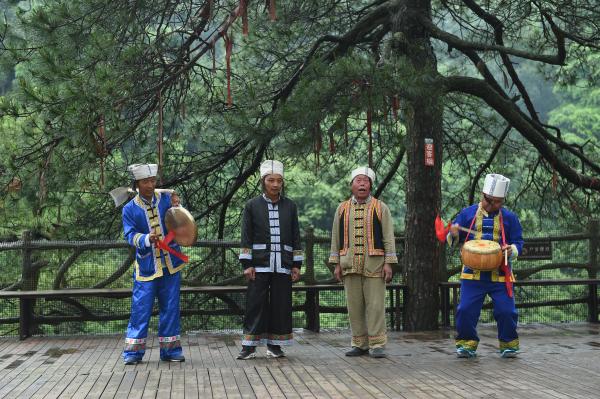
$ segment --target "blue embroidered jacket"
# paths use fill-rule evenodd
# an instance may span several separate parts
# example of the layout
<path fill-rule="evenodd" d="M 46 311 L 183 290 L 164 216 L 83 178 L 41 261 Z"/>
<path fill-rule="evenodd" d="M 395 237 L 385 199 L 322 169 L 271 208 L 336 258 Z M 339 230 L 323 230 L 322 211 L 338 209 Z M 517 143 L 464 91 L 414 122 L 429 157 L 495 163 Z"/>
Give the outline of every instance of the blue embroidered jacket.
<path fill-rule="evenodd" d="M 182 269 L 184 265 L 182 260 L 147 243 L 147 237 L 151 231 L 158 235 L 162 240 L 168 234 L 164 222 L 165 213 L 171 206 L 171 196 L 167 193 L 155 192 L 151 205 L 142 199 L 139 194 L 125 205 L 122 212 L 123 220 L 124 235 L 129 244 L 136 248 L 136 259 L 134 264 L 136 281 L 149 281 L 162 276 L 164 267 L 171 275 Z M 180 251 L 180 246 L 174 242 L 169 244 L 175 251 Z"/>
<path fill-rule="evenodd" d="M 477 204 L 463 209 L 457 216 L 454 222 L 452 222 L 468 229 L 472 224 L 473 233 L 468 233 L 459 230 L 459 242 L 463 244 L 469 234 L 469 240 L 480 239 L 495 241 L 502 245 L 502 235 L 500 227 L 500 218 L 499 214 L 502 213 L 506 242 L 507 244 L 512 246 L 512 252 L 511 259 L 513 259 L 521 253 L 523 245 L 522 228 L 517 216 L 512 212 L 505 208 L 501 208 L 499 212 L 495 212 L 489 214 Z M 504 274 L 501 270 L 489 271 L 480 271 L 464 266 L 460 278 L 465 279 L 500 282 L 505 282 Z M 453 244 L 453 238 L 449 233 L 448 238 L 448 243 Z M 511 275 L 511 281 L 514 281 L 514 276 Z"/>

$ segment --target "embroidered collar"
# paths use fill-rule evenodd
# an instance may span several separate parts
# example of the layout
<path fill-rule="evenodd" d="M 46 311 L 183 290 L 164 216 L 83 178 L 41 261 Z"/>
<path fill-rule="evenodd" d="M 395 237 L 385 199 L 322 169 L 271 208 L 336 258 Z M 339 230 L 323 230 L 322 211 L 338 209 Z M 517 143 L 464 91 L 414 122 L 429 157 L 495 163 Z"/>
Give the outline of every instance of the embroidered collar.
<path fill-rule="evenodd" d="M 488 217 L 491 216 L 487 211 L 483 208 L 481 201 L 478 205 L 478 209 L 477 212 L 481 212 L 484 217 Z M 497 213 L 498 213 L 500 212 L 502 208 L 500 208 Z M 496 213 L 493 214 L 495 215 L 491 215 L 494 216 L 495 216 Z"/>
<path fill-rule="evenodd" d="M 264 192 L 262 195 L 263 198 L 266 202 L 274 204 L 280 201 L 281 201 L 282 198 L 281 193 L 279 196 L 277 200 L 278 201 L 272 201 L 269 197 L 268 198 Z"/>
<path fill-rule="evenodd" d="M 140 200 L 143 204 L 153 206 L 155 205 L 157 200 L 157 197 L 154 193 L 151 201 L 150 202 L 138 193 L 138 196 Z"/>
<path fill-rule="evenodd" d="M 370 194 L 364 202 L 360 202 L 356 199 L 354 195 L 353 194 L 350 200 L 353 205 L 360 204 L 368 204 L 371 200 L 372 196 Z"/>

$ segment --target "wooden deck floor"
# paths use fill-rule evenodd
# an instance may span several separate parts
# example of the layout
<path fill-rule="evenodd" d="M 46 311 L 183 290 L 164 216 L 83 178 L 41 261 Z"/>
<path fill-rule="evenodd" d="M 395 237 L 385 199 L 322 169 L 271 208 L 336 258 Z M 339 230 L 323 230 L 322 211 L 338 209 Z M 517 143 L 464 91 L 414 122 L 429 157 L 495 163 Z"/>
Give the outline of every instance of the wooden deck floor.
<path fill-rule="evenodd" d="M 123 341 L 121 336 L 50 338 L 31 338 L 21 342 L 15 339 L 0 339 L 0 398 L 299 398 L 600 398 L 600 324 L 566 324 L 550 326 L 527 326 L 520 329 L 522 352 L 518 359 L 500 359 L 496 352 L 495 329 L 488 327 L 482 328 L 479 355 L 476 359 L 457 359 L 454 354 L 452 332 L 417 333 L 391 333 L 387 359 L 351 358 L 343 356 L 349 341 L 349 331 L 332 331 L 316 334 L 305 331 L 296 331 L 296 344 L 286 350 L 287 358 L 266 360 L 264 348 L 260 348 L 257 360 L 241 361 L 235 360 L 240 344 L 238 334 L 197 333 L 183 336 L 186 363 L 171 364 L 158 361 L 158 340 L 152 341 L 143 363 L 133 366 L 123 366 L 120 356 Z"/>

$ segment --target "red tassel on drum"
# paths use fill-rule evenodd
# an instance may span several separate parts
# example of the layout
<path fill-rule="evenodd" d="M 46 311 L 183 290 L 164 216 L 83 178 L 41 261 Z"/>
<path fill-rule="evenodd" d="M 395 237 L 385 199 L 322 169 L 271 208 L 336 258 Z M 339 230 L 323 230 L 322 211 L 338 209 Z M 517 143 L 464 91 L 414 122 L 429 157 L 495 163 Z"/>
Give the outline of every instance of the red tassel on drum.
<path fill-rule="evenodd" d="M 231 82 L 231 61 L 232 43 L 232 39 L 225 32 L 223 36 L 224 38 L 224 42 L 226 49 L 226 65 L 227 87 L 227 106 L 230 107 L 232 106 Z"/>
<path fill-rule="evenodd" d="M 447 234 L 449 233 L 451 222 L 449 222 L 447 228 L 444 224 L 439 214 L 438 214 L 436 218 L 434 223 L 435 233 L 438 240 L 443 243 L 446 242 Z"/>

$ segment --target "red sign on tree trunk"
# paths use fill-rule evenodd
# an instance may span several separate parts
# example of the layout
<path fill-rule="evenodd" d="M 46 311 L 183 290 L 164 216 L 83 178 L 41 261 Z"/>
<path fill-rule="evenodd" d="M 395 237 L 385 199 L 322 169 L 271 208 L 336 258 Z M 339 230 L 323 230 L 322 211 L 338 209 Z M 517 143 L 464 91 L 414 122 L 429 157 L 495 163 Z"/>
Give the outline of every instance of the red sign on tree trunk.
<path fill-rule="evenodd" d="M 425 166 L 434 166 L 435 162 L 434 161 L 434 147 L 433 140 L 426 137 L 425 142 Z"/>

